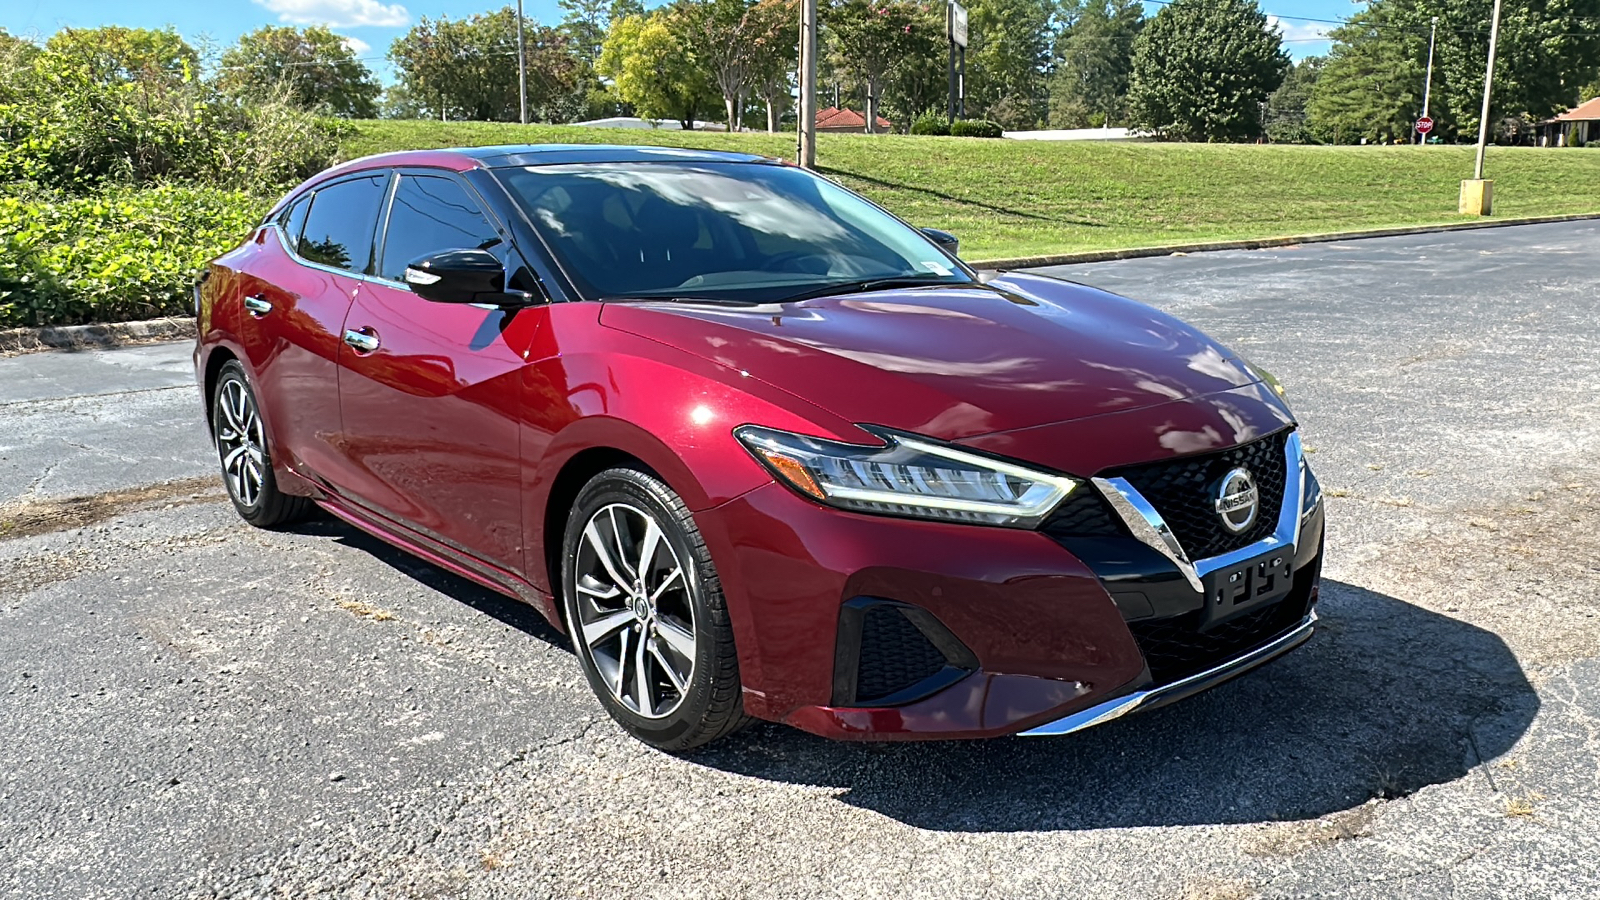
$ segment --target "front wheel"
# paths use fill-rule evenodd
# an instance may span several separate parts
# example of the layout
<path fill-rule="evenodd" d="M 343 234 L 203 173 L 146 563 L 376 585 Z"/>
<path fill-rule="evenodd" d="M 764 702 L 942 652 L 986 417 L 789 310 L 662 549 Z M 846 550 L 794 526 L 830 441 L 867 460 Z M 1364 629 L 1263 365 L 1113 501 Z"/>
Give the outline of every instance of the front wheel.
<path fill-rule="evenodd" d="M 665 751 L 683 752 L 722 737 L 745 724 L 734 641 L 718 576 L 700 533 L 683 501 L 655 476 L 632 468 L 616 468 L 600 473 L 582 489 L 570 513 L 563 542 L 563 603 L 576 654 L 592 687 L 609 714 L 636 738 Z"/>
<path fill-rule="evenodd" d="M 258 527 L 268 528 L 291 523 L 309 517 L 316 507 L 309 498 L 288 495 L 278 489 L 272 467 L 271 457 L 257 400 L 243 368 L 237 361 L 229 361 L 223 367 L 218 377 L 212 401 L 212 430 L 225 484 L 236 510 L 247 522 Z"/>

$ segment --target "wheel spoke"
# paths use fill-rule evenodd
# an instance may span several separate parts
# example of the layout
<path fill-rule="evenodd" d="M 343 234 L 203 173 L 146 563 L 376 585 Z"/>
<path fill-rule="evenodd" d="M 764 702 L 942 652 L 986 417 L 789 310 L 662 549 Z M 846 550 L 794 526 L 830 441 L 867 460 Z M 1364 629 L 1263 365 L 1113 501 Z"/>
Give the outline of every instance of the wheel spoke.
<path fill-rule="evenodd" d="M 630 579 L 625 579 L 619 573 L 603 538 L 593 519 L 586 526 L 584 532 L 585 539 L 589 542 L 603 568 L 617 587 L 623 588 L 630 583 Z"/>
<path fill-rule="evenodd" d="M 681 566 L 674 568 L 673 572 L 652 592 L 649 599 L 654 605 L 664 592 L 673 584 L 680 579 L 683 573 Z"/>
<path fill-rule="evenodd" d="M 585 643 L 592 647 L 614 634 L 621 628 L 632 624 L 637 621 L 631 609 L 625 609 L 609 613 L 582 625 L 582 632 Z"/>
<path fill-rule="evenodd" d="M 646 518 L 646 532 L 640 543 L 638 563 L 635 567 L 635 573 L 642 578 L 648 578 L 655 555 L 663 535 L 654 518 Z"/>
<path fill-rule="evenodd" d="M 226 470 L 233 471 L 241 466 L 248 449 L 247 445 L 240 445 L 229 452 L 223 459 L 223 465 Z"/>
<path fill-rule="evenodd" d="M 664 618 L 657 618 L 656 623 L 658 636 L 664 640 L 673 651 L 692 664 L 695 658 L 695 638 L 693 633 L 674 622 Z"/>
<path fill-rule="evenodd" d="M 634 659 L 634 688 L 640 713 L 646 716 L 655 716 L 655 706 L 651 695 L 650 682 L 647 672 L 647 656 L 646 651 L 647 643 L 642 636 L 635 642 Z"/>
<path fill-rule="evenodd" d="M 680 695 L 684 694 L 687 688 L 687 682 L 685 677 L 679 673 L 674 665 L 656 645 L 652 644 L 649 648 L 650 652 Z"/>
<path fill-rule="evenodd" d="M 622 700 L 624 697 L 628 674 L 629 648 L 629 640 L 633 635 L 632 629 L 625 629 L 621 631 L 619 652 L 617 658 L 616 674 L 615 681 L 610 686 L 614 695 L 618 700 Z"/>
<path fill-rule="evenodd" d="M 604 600 L 612 600 L 624 592 L 615 585 L 608 585 L 603 583 L 590 574 L 585 574 L 576 581 L 576 590 L 593 598 Z M 596 609 L 600 608 L 596 604 Z"/>
<path fill-rule="evenodd" d="M 630 575 L 629 581 L 619 581 L 619 585 L 631 582 L 631 576 L 637 576 L 638 572 L 625 572 L 627 565 L 627 553 L 622 543 L 622 531 L 617 521 L 616 514 L 616 505 L 614 505 L 608 508 L 608 516 L 611 524 L 613 540 L 617 551 L 616 561 L 624 570 L 624 574 Z"/>

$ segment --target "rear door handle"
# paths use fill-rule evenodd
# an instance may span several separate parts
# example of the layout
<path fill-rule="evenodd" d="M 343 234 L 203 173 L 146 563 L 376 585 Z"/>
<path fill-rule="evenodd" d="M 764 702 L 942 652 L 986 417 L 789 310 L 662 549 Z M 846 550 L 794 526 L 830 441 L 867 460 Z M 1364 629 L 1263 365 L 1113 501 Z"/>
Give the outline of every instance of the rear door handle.
<path fill-rule="evenodd" d="M 273 307 L 272 303 L 259 295 L 251 295 L 244 297 L 243 302 L 244 307 L 249 311 L 251 315 L 257 318 L 264 316 L 272 311 Z"/>
<path fill-rule="evenodd" d="M 361 353 L 366 353 L 374 352 L 380 348 L 380 341 L 377 335 L 368 329 L 360 331 L 344 330 L 343 341 Z"/>

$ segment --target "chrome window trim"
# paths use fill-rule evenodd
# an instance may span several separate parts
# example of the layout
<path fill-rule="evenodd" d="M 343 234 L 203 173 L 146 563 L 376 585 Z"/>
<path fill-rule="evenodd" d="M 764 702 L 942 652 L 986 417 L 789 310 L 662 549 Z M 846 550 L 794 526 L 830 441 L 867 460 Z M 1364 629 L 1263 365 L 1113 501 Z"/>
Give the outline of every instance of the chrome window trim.
<path fill-rule="evenodd" d="M 1219 569 L 1230 567 L 1280 547 L 1291 553 L 1297 548 L 1303 519 L 1306 467 L 1301 439 L 1297 430 L 1288 435 L 1284 450 L 1288 472 L 1294 474 L 1286 479 L 1284 495 L 1276 528 L 1268 537 L 1230 552 L 1192 562 L 1164 518 L 1132 484 L 1120 477 L 1090 479 L 1135 538 L 1160 553 L 1174 564 L 1197 593 L 1204 593 L 1203 577 Z"/>
<path fill-rule="evenodd" d="M 1266 662 L 1307 640 L 1314 631 L 1318 616 L 1314 610 L 1306 615 L 1294 629 L 1273 641 L 1204 671 L 1156 688 L 1142 690 L 1104 702 L 1018 734 L 1025 737 L 1064 735 L 1119 718 L 1141 707 L 1208 681 L 1219 680 Z"/>

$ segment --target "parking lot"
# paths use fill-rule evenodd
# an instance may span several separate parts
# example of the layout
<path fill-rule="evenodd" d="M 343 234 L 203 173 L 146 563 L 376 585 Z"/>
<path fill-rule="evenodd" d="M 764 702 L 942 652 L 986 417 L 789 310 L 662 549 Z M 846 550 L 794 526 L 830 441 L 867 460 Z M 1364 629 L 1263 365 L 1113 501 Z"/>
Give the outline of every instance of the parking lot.
<path fill-rule="evenodd" d="M 1600 897 L 1600 222 L 1581 222 L 1134 260 L 1046 270 L 1153 303 L 1194 323 L 1278 375 L 1288 388 L 1330 505 L 1321 629 L 1308 645 L 1273 665 L 1189 701 L 1065 738 L 912 745 L 837 745 L 773 724 L 755 727 L 688 759 L 665 756 L 627 738 L 604 716 L 561 638 L 534 613 L 328 519 L 282 533 L 246 528 L 226 502 L 204 434 L 186 343 L 0 358 L 0 897 L 261 896 L 729 897 L 1139 897 L 1234 900 L 1250 897 Z"/>

